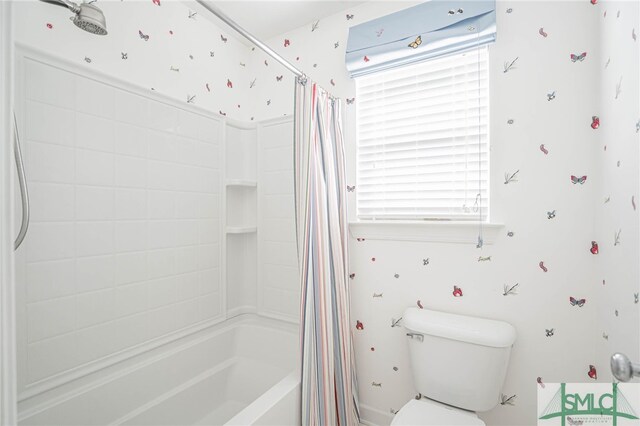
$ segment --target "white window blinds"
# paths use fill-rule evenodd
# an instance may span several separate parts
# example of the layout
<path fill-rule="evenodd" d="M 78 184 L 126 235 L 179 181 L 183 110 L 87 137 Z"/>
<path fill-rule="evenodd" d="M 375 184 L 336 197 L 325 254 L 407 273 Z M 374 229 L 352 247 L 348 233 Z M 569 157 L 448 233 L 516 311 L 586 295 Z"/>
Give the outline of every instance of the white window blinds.
<path fill-rule="evenodd" d="M 486 46 L 413 65 L 356 78 L 357 90 L 358 161 L 357 175 L 357 209 L 359 219 L 415 219 L 486 220 L 488 213 L 488 188 L 489 158 L 488 135 L 489 94 L 488 81 L 488 54 Z"/>

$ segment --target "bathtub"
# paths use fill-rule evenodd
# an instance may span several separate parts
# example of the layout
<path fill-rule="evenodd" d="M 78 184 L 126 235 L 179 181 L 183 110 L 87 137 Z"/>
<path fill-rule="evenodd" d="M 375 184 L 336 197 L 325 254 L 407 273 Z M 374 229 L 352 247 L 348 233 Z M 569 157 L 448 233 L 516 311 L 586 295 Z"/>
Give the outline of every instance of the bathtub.
<path fill-rule="evenodd" d="M 30 425 L 91 425 L 95 424 L 134 425 L 298 425 L 300 421 L 300 388 L 297 326 L 287 323 L 254 315 L 243 315 L 160 348 L 135 360 L 131 360 L 98 375 L 94 379 L 86 378 L 80 385 L 47 398 L 40 397 L 40 403 L 23 404 L 19 424 Z"/>

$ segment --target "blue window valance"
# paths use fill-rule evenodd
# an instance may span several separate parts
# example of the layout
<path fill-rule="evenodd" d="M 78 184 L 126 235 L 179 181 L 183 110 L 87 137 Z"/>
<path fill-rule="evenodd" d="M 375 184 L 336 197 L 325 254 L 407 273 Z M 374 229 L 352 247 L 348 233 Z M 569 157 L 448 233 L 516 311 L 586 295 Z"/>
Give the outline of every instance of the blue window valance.
<path fill-rule="evenodd" d="M 440 1 L 432 0 L 404 10 L 354 26 L 350 28 L 346 54 L 346 64 L 352 78 L 437 57 L 493 42 L 496 37 L 496 25 L 495 0 Z"/>

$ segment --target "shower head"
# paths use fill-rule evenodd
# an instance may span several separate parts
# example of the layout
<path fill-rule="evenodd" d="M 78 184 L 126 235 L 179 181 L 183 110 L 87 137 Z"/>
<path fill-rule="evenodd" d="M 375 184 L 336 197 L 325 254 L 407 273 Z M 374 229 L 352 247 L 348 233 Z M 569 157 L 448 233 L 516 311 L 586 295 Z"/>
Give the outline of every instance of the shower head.
<path fill-rule="evenodd" d="M 67 0 L 40 0 L 42 1 L 60 6 L 66 7 L 74 13 L 74 16 L 69 19 L 78 27 L 90 33 L 100 35 L 105 35 L 107 34 L 105 17 L 102 11 L 96 6 L 90 3 L 83 3 L 79 5 Z"/>
<path fill-rule="evenodd" d="M 72 22 L 78 27 L 93 34 L 102 35 L 107 35 L 105 16 L 99 8 L 91 4 L 81 4 L 78 11 L 75 16 L 71 18 Z"/>

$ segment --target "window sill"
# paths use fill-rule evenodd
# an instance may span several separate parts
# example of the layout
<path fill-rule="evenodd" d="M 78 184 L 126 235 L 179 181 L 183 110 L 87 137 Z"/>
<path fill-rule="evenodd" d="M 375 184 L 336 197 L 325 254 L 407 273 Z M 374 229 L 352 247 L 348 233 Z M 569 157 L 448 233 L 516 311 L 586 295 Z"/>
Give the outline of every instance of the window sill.
<path fill-rule="evenodd" d="M 350 232 L 353 237 L 375 240 L 409 241 L 468 244 L 478 244 L 479 224 L 475 222 L 453 221 L 359 221 L 349 223 Z M 500 231 L 504 228 L 504 224 L 490 223 L 484 223 L 482 227 L 484 245 L 490 245 L 494 243 Z"/>

